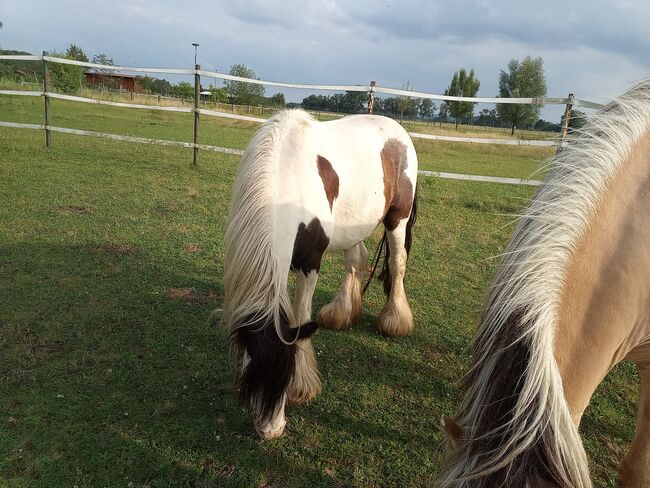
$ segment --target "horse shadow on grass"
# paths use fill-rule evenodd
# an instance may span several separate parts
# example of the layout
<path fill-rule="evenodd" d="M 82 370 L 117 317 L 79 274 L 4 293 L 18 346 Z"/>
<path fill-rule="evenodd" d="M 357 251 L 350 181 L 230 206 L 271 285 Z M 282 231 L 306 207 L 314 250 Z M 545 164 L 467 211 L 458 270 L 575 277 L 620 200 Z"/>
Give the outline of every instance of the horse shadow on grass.
<path fill-rule="evenodd" d="M 109 486 L 132 484 L 136 486 L 211 486 L 284 485 L 288 476 L 317 481 L 323 476 L 317 469 L 290 456 L 281 442 L 266 446 L 255 439 L 249 417 L 238 404 L 233 387 L 232 361 L 225 332 L 207 322 L 208 315 L 221 304 L 222 289 L 214 268 L 205 270 L 193 265 L 191 255 L 176 263 L 176 258 L 126 244 L 61 245 L 26 242 L 0 246 L 3 336 L 0 342 L 0 409 L 11 421 L 11 443 L 0 449 L 5 464 L 0 467 L 0 478 L 22 480 L 48 479 L 52 485 Z"/>

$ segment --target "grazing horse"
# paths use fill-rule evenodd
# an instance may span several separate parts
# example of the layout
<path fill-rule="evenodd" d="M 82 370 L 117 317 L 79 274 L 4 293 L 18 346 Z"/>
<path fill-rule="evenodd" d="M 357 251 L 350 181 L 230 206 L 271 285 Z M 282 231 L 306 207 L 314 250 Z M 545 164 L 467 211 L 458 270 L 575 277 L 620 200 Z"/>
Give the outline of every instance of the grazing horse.
<path fill-rule="evenodd" d="M 650 79 L 634 87 L 590 119 L 570 144 L 556 153 L 549 172 L 521 218 L 506 249 L 488 295 L 474 343 L 473 364 L 466 379 L 465 395 L 456 418 L 442 417 L 450 441 L 447 459 L 440 481 L 442 487 L 542 487 L 581 488 L 592 487 L 587 459 L 577 428 L 596 387 L 616 364 L 624 360 L 637 364 L 641 380 L 641 397 L 634 441 L 619 469 L 619 486 L 650 488 Z"/>
<path fill-rule="evenodd" d="M 239 385 L 242 402 L 252 410 L 256 430 L 263 439 L 280 436 L 285 428 L 284 403 L 302 403 L 319 393 L 321 386 L 310 336 L 318 327 L 311 319 L 312 301 L 323 253 L 334 250 L 344 250 L 346 275 L 340 290 L 331 303 L 319 311 L 317 325 L 335 329 L 349 327 L 362 316 L 360 280 L 366 271 L 368 254 L 363 242 L 381 222 L 385 228 L 383 245 L 388 244 L 382 275 L 387 301 L 378 318 L 378 329 L 383 335 L 398 336 L 410 334 L 413 328 L 413 317 L 405 294 L 403 282 L 416 210 L 417 155 L 408 134 L 397 122 L 385 117 L 366 115 L 349 116 L 335 121 L 319 122 L 300 109 L 280 112 L 265 122 L 253 138 L 242 159 L 236 178 L 225 240 L 224 307 L 223 321 L 230 330 L 232 344 L 239 355 Z M 296 295 L 292 304 L 287 287 L 289 270 L 296 272 Z"/>

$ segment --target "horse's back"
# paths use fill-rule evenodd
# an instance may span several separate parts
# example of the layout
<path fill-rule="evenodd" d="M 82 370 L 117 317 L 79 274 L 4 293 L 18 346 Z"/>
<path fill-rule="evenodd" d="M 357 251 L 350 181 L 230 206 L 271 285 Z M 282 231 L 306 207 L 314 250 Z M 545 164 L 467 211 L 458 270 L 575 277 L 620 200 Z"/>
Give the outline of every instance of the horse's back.
<path fill-rule="evenodd" d="M 404 128 L 392 119 L 374 115 L 354 115 L 316 125 L 314 131 L 315 152 L 330 164 L 339 181 L 338 197 L 331 209 L 331 215 L 326 214 L 326 221 L 332 223 L 332 234 L 330 248 L 345 248 L 367 237 L 382 220 L 387 211 L 389 194 L 393 184 L 388 180 L 402 176 L 409 179 L 414 189 L 417 176 L 417 156 L 411 140 Z"/>
<path fill-rule="evenodd" d="M 417 155 L 407 132 L 395 121 L 385 117 L 370 115 L 356 115 L 325 122 L 316 121 L 305 112 L 298 110 L 281 112 L 278 118 L 284 126 L 281 137 L 276 141 L 277 177 L 274 206 L 285 230 L 277 228 L 281 235 L 317 219 L 329 240 L 328 249 L 346 249 L 366 238 L 382 220 L 387 210 L 386 173 L 392 174 L 403 173 L 414 189 L 417 175 Z M 387 168 L 386 153 L 387 144 L 401 160 L 395 162 L 394 168 Z"/>

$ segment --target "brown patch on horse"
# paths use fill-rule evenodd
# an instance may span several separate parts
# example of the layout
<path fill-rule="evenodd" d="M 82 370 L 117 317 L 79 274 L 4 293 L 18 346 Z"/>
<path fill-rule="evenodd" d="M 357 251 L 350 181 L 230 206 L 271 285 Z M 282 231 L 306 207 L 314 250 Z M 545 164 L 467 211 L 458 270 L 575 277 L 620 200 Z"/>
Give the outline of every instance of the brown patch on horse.
<path fill-rule="evenodd" d="M 300 222 L 294 243 L 291 264 L 291 268 L 295 270 L 300 270 L 307 276 L 311 270 L 319 271 L 322 256 L 329 244 L 330 239 L 326 235 L 319 219 L 315 216 L 308 225 Z"/>
<path fill-rule="evenodd" d="M 383 222 L 387 230 L 391 231 L 395 229 L 401 220 L 406 219 L 410 215 L 413 202 L 414 192 L 413 186 L 405 171 L 408 165 L 407 156 L 407 148 L 405 144 L 396 139 L 389 139 L 385 144 L 381 152 L 381 157 L 384 180 L 384 190 L 385 202 Z"/>
<path fill-rule="evenodd" d="M 319 154 L 317 157 L 317 165 L 319 174 L 322 180 L 326 195 L 329 202 L 330 210 L 332 210 L 334 199 L 338 197 L 339 191 L 339 179 L 338 175 L 332 166 L 329 160 Z"/>

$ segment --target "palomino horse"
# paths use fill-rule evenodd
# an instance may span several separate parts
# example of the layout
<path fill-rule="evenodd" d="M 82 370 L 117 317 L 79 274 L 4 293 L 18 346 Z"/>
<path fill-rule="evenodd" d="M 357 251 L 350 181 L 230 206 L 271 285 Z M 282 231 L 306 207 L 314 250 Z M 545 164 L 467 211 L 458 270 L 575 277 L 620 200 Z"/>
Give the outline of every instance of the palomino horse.
<path fill-rule="evenodd" d="M 465 397 L 455 420 L 443 417 L 451 447 L 441 482 L 442 487 L 543 487 L 581 488 L 592 487 L 586 455 L 577 429 L 593 392 L 611 368 L 624 359 L 639 365 L 642 393 L 634 441 L 619 470 L 619 486 L 650 488 L 650 79 L 630 90 L 591 119 L 573 142 L 555 156 L 551 169 L 522 217 L 507 247 L 488 296 L 474 344 L 473 365 L 467 378 Z"/>
<path fill-rule="evenodd" d="M 284 408 L 287 401 L 291 404 L 302 403 L 319 393 L 321 386 L 310 336 L 318 328 L 311 320 L 312 301 L 323 253 L 333 250 L 344 250 L 346 274 L 342 287 L 332 302 L 318 312 L 318 325 L 335 329 L 348 327 L 361 317 L 360 280 L 366 270 L 368 254 L 363 242 L 382 221 L 388 246 L 382 275 L 388 299 L 378 318 L 379 332 L 398 337 L 412 332 L 413 317 L 405 295 L 403 282 L 416 210 L 417 156 L 408 134 L 396 121 L 380 116 L 361 115 L 320 123 L 301 110 L 280 112 L 264 124 L 253 138 L 242 159 L 236 179 L 225 241 L 225 299 L 223 320 L 230 330 L 232 342 L 240 358 L 239 384 L 241 399 L 252 410 L 256 429 L 262 438 L 268 439 L 281 435 L 285 426 Z M 291 304 L 287 285 L 289 269 L 297 273 L 295 299 Z"/>

